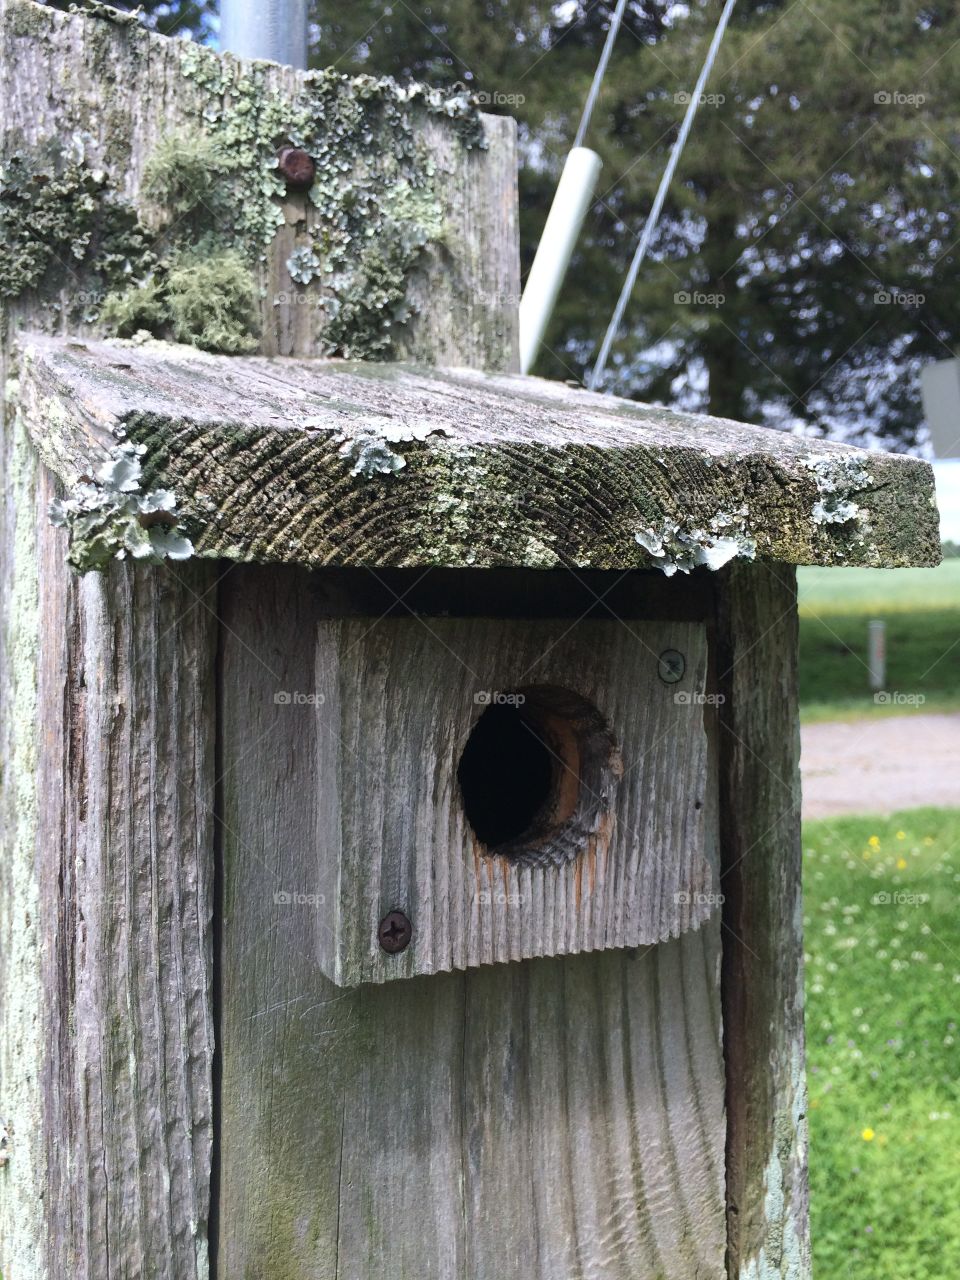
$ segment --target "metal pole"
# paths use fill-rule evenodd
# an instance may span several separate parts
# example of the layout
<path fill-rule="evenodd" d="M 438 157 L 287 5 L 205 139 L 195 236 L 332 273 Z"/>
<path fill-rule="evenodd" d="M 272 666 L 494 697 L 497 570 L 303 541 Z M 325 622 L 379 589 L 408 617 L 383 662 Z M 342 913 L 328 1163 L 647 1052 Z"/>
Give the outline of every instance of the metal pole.
<path fill-rule="evenodd" d="M 307 0 L 220 0 L 220 49 L 242 57 L 274 61 L 300 69 L 307 67 Z"/>

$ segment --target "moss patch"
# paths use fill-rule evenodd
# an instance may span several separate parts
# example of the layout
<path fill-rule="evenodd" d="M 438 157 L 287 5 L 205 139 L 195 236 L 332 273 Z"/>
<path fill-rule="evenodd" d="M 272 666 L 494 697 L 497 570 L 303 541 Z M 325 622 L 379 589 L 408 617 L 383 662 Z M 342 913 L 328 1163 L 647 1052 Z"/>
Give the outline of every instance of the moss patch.
<path fill-rule="evenodd" d="M 53 142 L 26 153 L 11 134 L 4 139 L 3 183 L 0 198 L 0 296 L 14 298 L 29 290 L 47 291 L 49 307 L 122 336 L 140 330 L 228 353 L 252 349 L 257 332 L 254 312 L 263 302 L 256 294 L 268 247 L 290 211 L 286 184 L 278 166 L 278 150 L 287 144 L 306 149 L 316 164 L 316 176 L 306 198 L 320 213 L 308 218 L 305 204 L 288 261 L 290 288 L 302 303 L 305 289 L 323 318 L 320 353 L 364 358 L 384 354 L 412 313 L 407 297 L 410 277 L 428 248 L 442 248 L 445 229 L 437 175 L 422 132 L 425 116 L 443 117 L 466 148 L 485 146 L 482 122 L 469 94 L 326 70 L 307 73 L 288 90 L 278 91 L 275 70 L 266 64 L 246 64 L 188 43 L 179 55 L 184 109 L 179 130 L 160 141 L 144 165 L 137 209 L 118 191 L 131 162 L 105 141 L 103 170 L 85 159 L 82 142 L 63 149 Z M 215 288 L 226 293 L 203 319 L 198 294 Z M 129 124 L 117 126 L 128 137 Z"/>
<path fill-rule="evenodd" d="M 207 254 L 184 252 L 161 264 L 155 274 L 122 292 L 109 295 L 102 306 L 101 319 L 119 337 L 128 337 L 142 331 L 158 336 L 166 336 L 205 350 L 230 354 L 249 353 L 255 349 L 258 318 L 256 293 L 249 268 L 239 253 L 231 249 Z"/>

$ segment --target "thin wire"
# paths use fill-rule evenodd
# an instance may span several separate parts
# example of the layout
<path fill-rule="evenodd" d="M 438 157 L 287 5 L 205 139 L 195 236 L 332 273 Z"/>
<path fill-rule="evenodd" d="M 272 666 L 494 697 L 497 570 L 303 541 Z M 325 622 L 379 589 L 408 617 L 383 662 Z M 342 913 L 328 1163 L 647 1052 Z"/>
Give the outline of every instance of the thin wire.
<path fill-rule="evenodd" d="M 610 24 L 600 59 L 597 66 L 574 141 L 574 147 L 578 148 L 582 146 L 602 84 L 618 33 L 626 6 L 628 0 L 619 0 L 618 4 Z"/>
<path fill-rule="evenodd" d="M 620 329 L 625 311 L 633 291 L 639 271 L 656 228 L 665 198 L 690 131 L 708 78 L 736 0 L 727 0 L 684 117 L 679 133 L 675 142 L 623 286 L 613 315 L 607 328 L 597 360 L 589 379 L 589 388 L 595 391 L 603 375 L 612 346 Z"/>

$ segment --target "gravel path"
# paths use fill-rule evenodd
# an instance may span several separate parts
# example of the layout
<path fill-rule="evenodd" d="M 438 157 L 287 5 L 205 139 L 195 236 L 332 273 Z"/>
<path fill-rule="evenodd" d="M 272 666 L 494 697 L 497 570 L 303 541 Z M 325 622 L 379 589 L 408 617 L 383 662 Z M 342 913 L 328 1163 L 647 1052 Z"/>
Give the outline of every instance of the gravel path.
<path fill-rule="evenodd" d="M 809 819 L 850 813 L 886 813 L 922 806 L 960 807 L 960 714 L 933 714 L 814 724 L 802 727 L 802 749 L 803 815 Z"/>

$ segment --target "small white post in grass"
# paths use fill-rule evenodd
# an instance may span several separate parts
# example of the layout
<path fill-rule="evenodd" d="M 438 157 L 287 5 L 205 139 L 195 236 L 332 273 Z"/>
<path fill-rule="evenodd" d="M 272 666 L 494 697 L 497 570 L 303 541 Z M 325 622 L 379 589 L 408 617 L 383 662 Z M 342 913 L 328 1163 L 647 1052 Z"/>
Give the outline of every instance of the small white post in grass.
<path fill-rule="evenodd" d="M 602 163 L 598 154 L 589 148 L 575 147 L 568 154 L 535 257 L 523 291 L 519 309 L 519 328 L 521 371 L 526 375 L 534 363 L 545 331 L 550 319 L 585 217 L 591 203 Z"/>
<path fill-rule="evenodd" d="M 870 690 L 876 692 L 883 689 L 886 681 L 886 647 L 885 624 L 884 620 L 871 620 L 868 625 L 868 662 L 869 684 Z"/>

